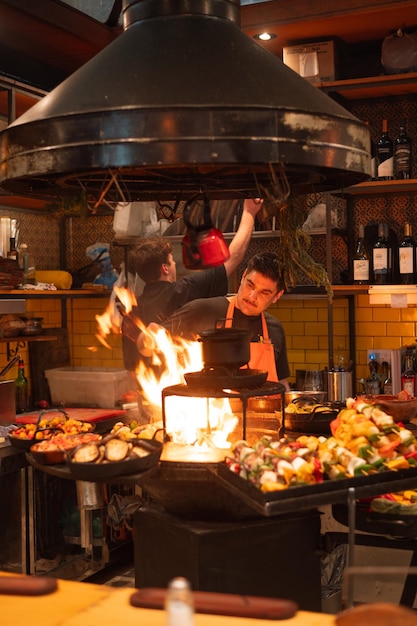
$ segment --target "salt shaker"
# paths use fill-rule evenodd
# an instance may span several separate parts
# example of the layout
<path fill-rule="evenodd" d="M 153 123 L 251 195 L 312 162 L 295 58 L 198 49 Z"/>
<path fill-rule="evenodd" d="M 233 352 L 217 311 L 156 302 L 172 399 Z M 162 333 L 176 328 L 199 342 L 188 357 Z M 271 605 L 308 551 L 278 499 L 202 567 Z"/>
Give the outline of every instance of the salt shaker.
<path fill-rule="evenodd" d="M 194 605 L 191 587 L 189 581 L 183 577 L 176 577 L 169 582 L 165 603 L 166 617 L 166 626 L 194 626 Z"/>

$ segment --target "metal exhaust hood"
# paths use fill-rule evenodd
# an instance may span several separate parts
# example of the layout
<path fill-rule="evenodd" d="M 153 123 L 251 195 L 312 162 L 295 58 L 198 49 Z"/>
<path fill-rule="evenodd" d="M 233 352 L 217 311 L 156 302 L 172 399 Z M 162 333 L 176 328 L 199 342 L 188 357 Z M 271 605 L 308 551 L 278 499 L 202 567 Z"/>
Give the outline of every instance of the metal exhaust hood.
<path fill-rule="evenodd" d="M 60 198 L 85 192 L 89 198 L 104 199 L 110 202 L 187 198 L 203 190 L 213 198 L 236 198 L 259 194 L 260 190 L 273 187 L 275 179 L 283 170 L 293 193 L 308 193 L 345 187 L 370 179 L 370 133 L 366 125 L 286 66 L 277 58 L 240 30 L 240 0 L 123 0 L 124 30 L 119 37 L 0 133 L 0 186 L 9 192 L 41 198 L 53 202 Z"/>

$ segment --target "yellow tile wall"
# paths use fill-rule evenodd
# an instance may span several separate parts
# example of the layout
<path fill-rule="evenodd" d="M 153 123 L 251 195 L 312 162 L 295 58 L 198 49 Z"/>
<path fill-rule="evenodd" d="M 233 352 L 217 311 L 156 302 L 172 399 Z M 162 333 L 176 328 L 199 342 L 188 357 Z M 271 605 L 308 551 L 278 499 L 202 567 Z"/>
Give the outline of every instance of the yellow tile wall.
<path fill-rule="evenodd" d="M 270 313 L 282 321 L 286 334 L 288 355 L 291 373 L 290 382 L 295 382 L 296 369 L 322 369 L 328 365 L 328 303 L 326 298 L 296 299 L 284 297 L 271 307 Z M 393 309 L 386 305 L 370 305 L 367 295 L 355 296 L 355 317 L 356 349 L 355 362 L 357 379 L 368 375 L 367 349 L 395 349 L 415 342 L 417 334 L 417 306 L 400 309 Z M 101 367 L 123 367 L 123 358 L 120 335 L 108 335 L 108 347 L 103 346 L 96 337 L 97 327 L 96 315 L 101 315 L 105 310 L 109 301 L 106 295 L 102 298 L 82 297 L 67 300 L 67 316 L 71 362 L 72 366 Z M 347 298 L 335 298 L 333 305 L 334 354 L 335 362 L 340 354 L 348 361 L 349 335 Z M 27 301 L 27 312 L 35 316 L 43 317 L 43 327 L 48 328 L 61 327 L 61 299 L 40 298 Z M 10 340 L 10 348 L 21 353 L 26 363 L 26 372 L 30 382 L 28 347 L 23 337 L 19 342 Z M 0 368 L 7 363 L 6 343 L 0 343 Z M 17 370 L 10 373 L 11 377 L 17 375 Z"/>
<path fill-rule="evenodd" d="M 87 297 L 67 299 L 67 320 L 71 365 L 89 367 L 106 367 L 123 368 L 123 359 L 120 335 L 109 335 L 107 348 L 96 338 L 97 328 L 96 315 L 101 315 L 107 307 L 109 300 L 107 296 L 102 298 L 91 298 Z M 59 298 L 40 298 L 26 301 L 26 313 L 30 315 L 43 318 L 43 328 L 61 328 L 61 307 L 66 304 Z M 28 379 L 30 389 L 30 374 L 28 344 L 22 336 L 18 340 L 10 339 L 9 347 L 13 357 L 14 352 L 22 354 L 25 364 L 25 373 Z M 3 341 L 0 345 L 0 368 L 7 364 L 7 343 Z M 7 375 L 13 378 L 17 377 L 17 365 Z M 51 341 L 51 351 L 54 345 Z"/>
<path fill-rule="evenodd" d="M 282 322 L 286 333 L 288 355 L 291 373 L 290 382 L 295 382 L 295 373 L 297 369 L 321 369 L 329 365 L 328 358 L 328 304 L 326 299 L 295 299 L 283 297 L 269 311 Z M 370 305 L 368 295 L 354 296 L 356 348 L 355 361 L 357 379 L 368 376 L 367 349 L 395 349 L 415 343 L 417 335 L 417 307 L 413 305 L 406 308 L 397 309 L 384 305 Z M 349 331 L 348 298 L 335 298 L 333 304 L 333 342 L 335 363 L 341 354 L 347 363 L 349 356 Z"/>

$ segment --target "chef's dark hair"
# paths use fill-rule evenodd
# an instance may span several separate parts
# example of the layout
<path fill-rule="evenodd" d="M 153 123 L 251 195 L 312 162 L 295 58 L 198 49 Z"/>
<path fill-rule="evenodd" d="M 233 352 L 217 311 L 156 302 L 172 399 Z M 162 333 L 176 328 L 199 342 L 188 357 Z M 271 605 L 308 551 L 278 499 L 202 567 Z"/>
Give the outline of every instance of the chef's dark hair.
<path fill-rule="evenodd" d="M 246 268 L 246 272 L 256 271 L 277 283 L 278 291 L 284 290 L 285 285 L 281 269 L 278 258 L 274 253 L 268 252 L 253 255 L 249 260 Z"/>
<path fill-rule="evenodd" d="M 172 247 L 169 241 L 160 237 L 148 237 L 141 240 L 128 254 L 128 268 L 131 273 L 137 273 L 142 280 L 146 283 L 158 280 L 160 279 L 161 267 L 164 264 L 169 264 L 169 254 L 172 253 Z"/>

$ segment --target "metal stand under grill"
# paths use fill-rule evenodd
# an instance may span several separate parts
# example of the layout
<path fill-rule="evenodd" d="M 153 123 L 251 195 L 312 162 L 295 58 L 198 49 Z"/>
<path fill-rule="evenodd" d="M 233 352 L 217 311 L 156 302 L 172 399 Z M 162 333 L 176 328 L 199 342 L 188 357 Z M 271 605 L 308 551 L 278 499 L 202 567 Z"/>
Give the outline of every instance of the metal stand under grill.
<path fill-rule="evenodd" d="M 199 389 L 192 386 L 179 384 L 167 387 L 162 390 L 162 413 L 163 427 L 165 432 L 166 426 L 165 397 L 169 396 L 198 397 L 240 399 L 242 403 L 243 435 L 244 439 L 246 436 L 246 422 L 248 399 L 254 397 L 276 395 L 281 394 L 281 406 L 285 406 L 285 388 L 283 384 L 266 382 L 261 387 L 246 388 L 237 390 L 229 389 L 203 388 Z M 285 433 L 285 419 L 283 410 L 283 415 L 280 427 L 278 433 L 281 438 Z"/>

